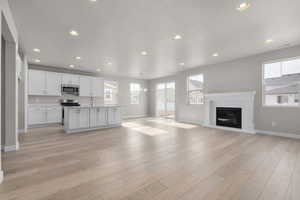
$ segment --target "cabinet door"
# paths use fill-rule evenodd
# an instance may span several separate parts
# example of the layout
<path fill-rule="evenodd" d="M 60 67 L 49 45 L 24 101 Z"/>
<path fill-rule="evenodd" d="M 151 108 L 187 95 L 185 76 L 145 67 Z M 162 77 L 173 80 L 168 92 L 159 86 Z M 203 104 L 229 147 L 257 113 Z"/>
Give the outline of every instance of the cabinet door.
<path fill-rule="evenodd" d="M 62 76 L 62 83 L 64 84 L 79 85 L 79 75 L 69 74 L 64 73 Z"/>
<path fill-rule="evenodd" d="M 80 76 L 78 75 L 73 74 L 72 76 L 71 74 L 71 81 L 73 85 L 79 85 L 80 84 L 79 80 L 80 82 L 79 78 L 80 80 Z"/>
<path fill-rule="evenodd" d="M 113 125 L 120 124 L 121 122 L 121 117 L 120 108 L 118 107 L 110 107 L 112 108 L 108 108 L 108 121 L 109 125 Z"/>
<path fill-rule="evenodd" d="M 91 95 L 91 77 L 87 76 L 80 76 L 80 96 L 86 97 L 90 97 Z"/>
<path fill-rule="evenodd" d="M 90 111 L 90 127 L 97 127 L 97 108 L 91 108 Z"/>
<path fill-rule="evenodd" d="M 67 111 L 69 112 L 68 115 L 69 129 L 78 129 L 79 127 L 79 118 L 80 110 L 78 109 L 71 109 Z"/>
<path fill-rule="evenodd" d="M 28 75 L 28 91 L 29 95 L 44 95 L 46 92 L 46 72 L 44 71 L 33 70 L 29 70 Z"/>
<path fill-rule="evenodd" d="M 61 81 L 62 77 L 60 73 L 50 72 L 46 72 L 46 77 L 47 75 L 46 82 L 46 86 L 47 90 L 46 91 L 47 95 L 56 96 L 61 96 Z"/>
<path fill-rule="evenodd" d="M 107 124 L 107 108 L 97 108 L 97 122 L 98 126 L 106 126 Z"/>
<path fill-rule="evenodd" d="M 104 95 L 104 80 L 101 78 L 96 77 L 92 77 L 92 85 L 91 83 L 92 91 L 92 96 L 97 97 L 103 97 Z"/>
<path fill-rule="evenodd" d="M 106 108 L 93 108 L 91 109 L 90 110 L 90 125 L 91 127 L 95 127 L 106 126 L 107 124 L 107 113 Z"/>
<path fill-rule="evenodd" d="M 47 123 L 61 123 L 62 119 L 62 108 L 59 106 L 48 106 L 47 109 Z"/>
<path fill-rule="evenodd" d="M 89 108 L 82 108 L 80 109 L 79 110 L 79 128 L 89 128 Z"/>
<path fill-rule="evenodd" d="M 30 105 L 28 108 L 28 125 L 36 125 L 46 123 L 46 115 L 45 108 L 44 106 L 34 105 Z"/>

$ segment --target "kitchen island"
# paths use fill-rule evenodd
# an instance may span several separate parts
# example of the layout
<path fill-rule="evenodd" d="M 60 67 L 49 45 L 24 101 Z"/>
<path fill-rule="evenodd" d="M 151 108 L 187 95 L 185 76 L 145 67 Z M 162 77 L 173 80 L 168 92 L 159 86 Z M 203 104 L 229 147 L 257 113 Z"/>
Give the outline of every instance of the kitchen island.
<path fill-rule="evenodd" d="M 64 127 L 64 131 L 67 133 L 81 132 L 84 131 L 100 129 L 106 128 L 119 127 L 121 126 L 121 113 L 120 106 L 116 105 L 101 105 L 99 106 L 73 106 L 65 107 Z"/>

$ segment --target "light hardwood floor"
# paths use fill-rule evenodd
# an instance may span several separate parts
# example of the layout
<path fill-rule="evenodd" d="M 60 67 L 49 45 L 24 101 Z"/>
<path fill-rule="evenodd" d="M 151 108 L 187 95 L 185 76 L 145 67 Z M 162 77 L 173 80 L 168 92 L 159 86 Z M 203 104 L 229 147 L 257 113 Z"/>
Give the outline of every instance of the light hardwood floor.
<path fill-rule="evenodd" d="M 0 200 L 7 200 L 89 200 L 151 200 L 225 200 L 229 199 L 238 200 L 300 200 L 300 141 L 277 137 L 258 135 L 252 135 L 206 128 L 166 120 L 152 119 L 141 119 L 125 122 L 123 127 L 119 128 L 68 135 L 63 133 L 62 129 L 58 127 L 34 129 L 21 137 L 21 150 L 17 152 L 4 153 L 3 162 L 5 173 L 4 183 L 0 185 Z"/>

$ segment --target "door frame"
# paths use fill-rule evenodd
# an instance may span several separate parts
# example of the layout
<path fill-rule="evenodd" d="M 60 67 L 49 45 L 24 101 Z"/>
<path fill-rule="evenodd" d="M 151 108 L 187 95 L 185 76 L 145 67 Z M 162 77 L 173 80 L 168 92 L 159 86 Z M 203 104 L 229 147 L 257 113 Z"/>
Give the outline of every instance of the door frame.
<path fill-rule="evenodd" d="M 156 84 L 155 89 L 155 116 L 158 117 L 169 119 L 173 119 L 175 120 L 177 119 L 176 104 L 176 81 L 172 80 L 172 81 L 161 82 Z M 164 86 L 164 99 L 165 103 L 164 101 L 165 106 L 164 107 L 166 112 L 167 110 L 167 105 L 166 96 L 167 84 L 169 84 L 170 83 L 174 83 L 174 113 L 174 117 L 168 117 L 168 115 L 159 115 L 158 110 L 158 95 L 157 91 L 158 89 L 158 85 L 164 84 L 165 88 Z"/>

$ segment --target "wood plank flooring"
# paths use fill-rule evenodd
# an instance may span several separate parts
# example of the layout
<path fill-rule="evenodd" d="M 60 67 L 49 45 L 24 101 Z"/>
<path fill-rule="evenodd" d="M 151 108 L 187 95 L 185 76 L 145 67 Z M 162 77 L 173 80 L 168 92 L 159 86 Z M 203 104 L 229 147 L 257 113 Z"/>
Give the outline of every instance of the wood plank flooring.
<path fill-rule="evenodd" d="M 5 180 L 0 186 L 0 200 L 140 200 L 278 200 L 300 200 L 300 141 L 278 137 L 259 135 L 253 135 L 207 128 L 165 120 L 148 118 L 123 122 L 124 127 L 66 135 L 60 127 L 32 129 L 20 138 L 21 150 L 17 152 L 4 153 L 2 158 L 5 175 Z"/>

